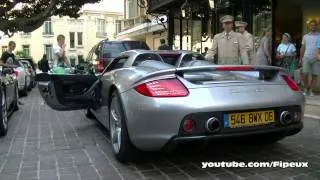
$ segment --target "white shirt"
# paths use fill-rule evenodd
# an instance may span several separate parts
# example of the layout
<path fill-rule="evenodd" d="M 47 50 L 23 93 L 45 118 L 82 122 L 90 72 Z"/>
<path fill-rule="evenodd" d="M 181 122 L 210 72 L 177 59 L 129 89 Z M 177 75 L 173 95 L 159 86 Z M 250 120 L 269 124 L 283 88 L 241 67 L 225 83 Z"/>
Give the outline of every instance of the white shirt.
<path fill-rule="evenodd" d="M 57 45 L 53 47 L 53 52 L 54 56 L 53 63 L 53 67 L 57 67 L 58 65 L 59 59 L 61 59 L 59 56 L 59 54 L 62 48 L 58 45 Z M 64 64 L 65 67 L 66 65 L 66 63 L 62 63 Z"/>
<path fill-rule="evenodd" d="M 296 50 L 295 46 L 291 43 L 285 44 L 282 43 L 278 46 L 277 51 L 282 55 L 286 55 L 284 54 L 290 55 L 294 54 L 296 51 Z"/>

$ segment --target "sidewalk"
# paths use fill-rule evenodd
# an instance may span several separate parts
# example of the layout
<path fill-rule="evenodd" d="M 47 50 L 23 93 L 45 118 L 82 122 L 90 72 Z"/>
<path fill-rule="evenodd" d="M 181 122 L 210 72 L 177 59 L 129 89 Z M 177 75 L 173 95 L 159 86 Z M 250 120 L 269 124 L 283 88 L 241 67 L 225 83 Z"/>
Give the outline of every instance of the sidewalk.
<path fill-rule="evenodd" d="M 319 106 L 320 106 L 320 95 L 318 94 L 312 97 L 306 97 L 306 105 Z"/>
<path fill-rule="evenodd" d="M 311 97 L 306 97 L 306 104 L 305 113 L 305 117 L 316 119 L 320 119 L 320 110 L 319 112 L 320 106 L 320 94 L 317 93 L 315 96 Z"/>

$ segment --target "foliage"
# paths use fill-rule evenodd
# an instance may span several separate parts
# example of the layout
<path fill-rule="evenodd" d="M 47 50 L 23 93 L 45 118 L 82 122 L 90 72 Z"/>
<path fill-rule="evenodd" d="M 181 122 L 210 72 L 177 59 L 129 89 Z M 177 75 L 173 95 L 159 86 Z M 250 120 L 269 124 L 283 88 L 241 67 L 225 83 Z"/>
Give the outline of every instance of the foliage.
<path fill-rule="evenodd" d="M 81 8 L 84 4 L 91 3 L 96 3 L 102 0 L 0 0 L 0 30 L 11 37 L 14 33 L 18 31 L 31 32 L 36 29 L 40 27 L 48 18 L 55 15 L 64 16 L 68 16 L 76 18 L 80 16 L 79 12 Z"/>
<path fill-rule="evenodd" d="M 16 51 L 16 56 L 19 58 L 29 58 L 27 55 L 25 51 Z"/>

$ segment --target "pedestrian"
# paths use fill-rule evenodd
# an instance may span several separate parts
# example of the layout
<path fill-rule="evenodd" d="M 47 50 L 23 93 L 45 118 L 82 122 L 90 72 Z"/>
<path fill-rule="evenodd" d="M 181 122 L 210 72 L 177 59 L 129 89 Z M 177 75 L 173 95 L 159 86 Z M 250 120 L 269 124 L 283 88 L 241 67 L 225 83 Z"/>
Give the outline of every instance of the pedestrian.
<path fill-rule="evenodd" d="M 205 49 L 203 53 L 201 54 L 204 56 L 206 56 L 208 52 L 209 48 L 207 47 L 205 47 Z"/>
<path fill-rule="evenodd" d="M 8 50 L 2 53 L 1 59 L 0 62 L 0 66 L 11 68 L 15 68 L 19 66 L 16 65 L 16 58 L 13 52 L 14 51 L 16 47 L 16 43 L 14 41 L 10 41 L 8 44 Z"/>
<path fill-rule="evenodd" d="M 271 27 L 272 26 L 268 26 L 268 27 L 264 29 L 263 36 L 260 41 L 260 44 L 256 54 L 256 64 L 259 65 L 271 65 L 271 46 L 270 41 L 272 32 Z"/>
<path fill-rule="evenodd" d="M 41 71 L 46 73 L 50 70 L 49 63 L 47 59 L 47 55 L 45 53 L 42 58 L 39 62 L 39 66 L 40 64 L 39 68 Z"/>
<path fill-rule="evenodd" d="M 232 65 L 249 64 L 248 57 L 246 49 L 246 45 L 245 40 L 241 34 L 233 31 L 232 29 L 233 27 L 233 20 L 234 20 L 233 16 L 228 15 L 224 16 L 220 19 L 220 20 L 223 25 L 224 32 L 215 35 L 213 39 L 212 48 L 208 50 L 208 52 L 206 56 L 206 59 L 217 64 Z M 217 59 L 215 59 L 216 54 L 217 55 Z"/>
<path fill-rule="evenodd" d="M 162 44 L 158 47 L 158 50 L 171 50 L 170 46 L 166 44 L 166 43 L 165 39 L 160 39 L 160 43 Z"/>
<path fill-rule="evenodd" d="M 320 61 L 320 36 L 317 41 L 317 60 Z"/>
<path fill-rule="evenodd" d="M 246 22 L 240 21 L 236 21 L 235 24 L 237 31 L 238 32 L 243 35 L 246 41 L 246 47 L 249 60 L 249 64 L 253 64 L 254 58 L 255 60 L 254 51 L 254 42 L 252 34 L 249 33 L 246 29 L 246 28 L 248 24 Z"/>
<path fill-rule="evenodd" d="M 8 44 L 8 50 L 4 52 L 3 53 L 1 57 L 0 63 L 0 67 L 1 66 L 9 68 L 17 68 L 18 66 L 19 65 L 15 65 L 18 63 L 14 53 L 12 52 L 14 51 L 16 47 L 16 43 L 14 41 L 10 41 Z M 23 103 L 22 102 L 18 100 L 18 104 L 21 105 L 25 104 Z"/>
<path fill-rule="evenodd" d="M 291 37 L 289 33 L 284 33 L 282 37 L 282 41 L 277 48 L 277 54 L 276 59 L 280 67 L 284 68 L 289 73 L 292 78 L 294 78 L 295 71 L 298 67 L 298 61 L 296 57 L 296 48 L 292 42 Z"/>
<path fill-rule="evenodd" d="M 66 51 L 65 36 L 61 34 L 57 36 L 57 46 L 54 47 L 53 50 L 54 57 L 53 68 L 60 67 L 70 67 L 70 64 L 66 56 Z"/>
<path fill-rule="evenodd" d="M 312 89 L 317 83 L 317 77 L 320 73 L 320 64 L 318 60 L 317 62 L 317 41 L 320 37 L 320 33 L 317 32 L 317 23 L 315 20 L 311 20 L 309 25 L 310 33 L 306 34 L 303 36 L 302 45 L 300 52 L 300 63 L 302 63 L 303 72 L 304 80 L 304 95 L 309 96 L 314 96 Z"/>

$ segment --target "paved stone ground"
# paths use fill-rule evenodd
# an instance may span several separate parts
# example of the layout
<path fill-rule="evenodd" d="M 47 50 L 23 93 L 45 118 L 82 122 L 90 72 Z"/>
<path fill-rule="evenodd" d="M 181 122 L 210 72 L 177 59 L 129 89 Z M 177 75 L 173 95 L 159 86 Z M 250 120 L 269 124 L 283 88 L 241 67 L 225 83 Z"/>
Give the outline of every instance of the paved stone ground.
<path fill-rule="evenodd" d="M 204 148 L 194 145 L 183 145 L 172 155 L 163 155 L 159 153 L 148 153 L 142 162 L 127 165 L 119 164 L 114 158 L 106 130 L 100 126 L 97 122 L 86 119 L 83 111 L 67 112 L 56 112 L 47 107 L 39 96 L 37 89 L 34 89 L 27 98 L 23 99 L 25 103 L 18 112 L 13 115 L 9 123 L 9 131 L 7 136 L 0 139 L 0 180 L 20 179 L 69 180 L 111 180 L 126 179 L 130 180 L 139 179 L 171 179 L 175 180 L 208 179 L 244 179 L 248 180 L 307 179 L 320 179 L 320 120 L 312 119 L 305 119 L 305 128 L 300 134 L 286 139 L 276 144 L 267 146 L 252 146 L 231 142 L 217 142 L 213 145 Z M 226 161 L 309 161 L 309 168 L 288 168 L 284 169 L 276 168 L 215 168 L 201 169 L 201 161 L 211 161 L 215 162 Z"/>

